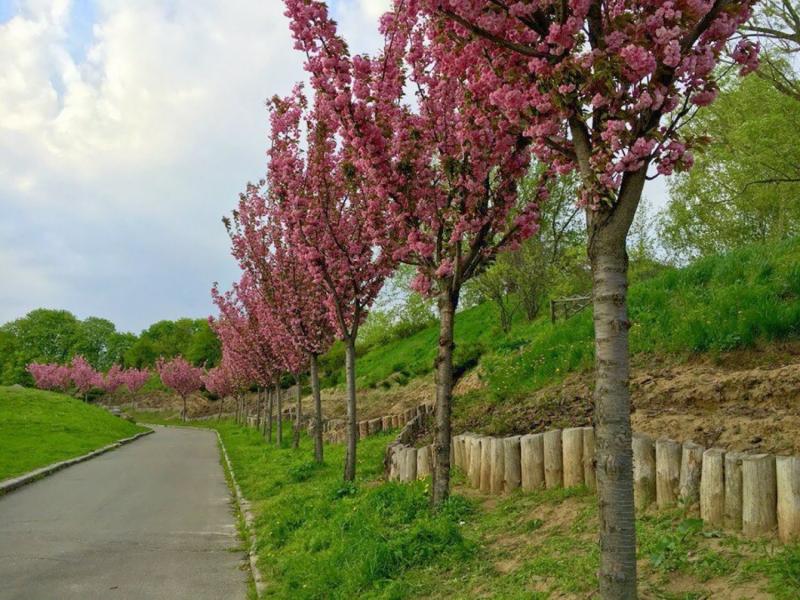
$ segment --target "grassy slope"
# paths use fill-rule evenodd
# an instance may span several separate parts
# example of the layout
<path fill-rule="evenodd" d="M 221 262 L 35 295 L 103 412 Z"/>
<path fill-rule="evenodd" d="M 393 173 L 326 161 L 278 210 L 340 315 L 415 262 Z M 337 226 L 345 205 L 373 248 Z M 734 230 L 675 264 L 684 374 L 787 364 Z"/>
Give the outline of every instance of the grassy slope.
<path fill-rule="evenodd" d="M 680 356 L 701 352 L 716 353 L 797 336 L 800 331 L 800 245 L 799 239 L 770 245 L 752 245 L 726 255 L 706 258 L 682 269 L 666 269 L 657 276 L 631 285 L 629 302 L 632 325 L 630 340 L 632 353 L 664 353 Z M 560 379 L 569 372 L 589 368 L 593 360 L 591 311 L 585 311 L 572 319 L 551 324 L 547 314 L 530 323 L 519 318 L 508 334 L 500 331 L 492 305 L 485 304 L 458 313 L 456 327 L 456 362 L 469 368 L 479 358 L 484 378 L 496 398 L 514 398 Z M 414 335 L 368 352 L 359 358 L 357 366 L 360 385 L 370 387 L 396 382 L 403 383 L 409 378 L 432 370 L 437 338 L 437 327 L 430 327 Z"/>
<path fill-rule="evenodd" d="M 114 416 L 102 408 L 90 405 L 65 395 L 37 390 L 6 387 L 0 387 L 0 481 L 58 461 L 78 456 L 143 430 L 144 428 Z"/>
<path fill-rule="evenodd" d="M 268 597 L 300 599 L 325 598 L 378 598 L 398 600 L 408 598 L 529 598 L 586 597 L 596 585 L 597 556 L 596 543 L 597 520 L 594 497 L 579 489 L 516 494 L 502 500 L 486 498 L 464 488 L 456 489 L 470 498 L 456 494 L 441 513 L 432 514 L 428 508 L 427 481 L 409 485 L 379 482 L 383 452 L 390 435 L 374 436 L 359 443 L 359 480 L 354 487 L 341 483 L 342 446 L 326 446 L 326 465 L 317 468 L 310 460 L 313 446 L 305 435 L 299 451 L 271 447 L 256 432 L 225 422 L 217 425 L 225 443 L 244 495 L 253 502 L 259 543 L 259 563 L 270 583 Z M 639 520 L 641 587 L 644 597 L 686 599 L 709 597 L 736 598 L 773 597 L 782 600 L 800 597 L 800 545 L 774 547 L 769 543 L 745 541 L 727 533 L 702 531 L 700 522 L 679 512 L 663 515 L 649 515 Z"/>

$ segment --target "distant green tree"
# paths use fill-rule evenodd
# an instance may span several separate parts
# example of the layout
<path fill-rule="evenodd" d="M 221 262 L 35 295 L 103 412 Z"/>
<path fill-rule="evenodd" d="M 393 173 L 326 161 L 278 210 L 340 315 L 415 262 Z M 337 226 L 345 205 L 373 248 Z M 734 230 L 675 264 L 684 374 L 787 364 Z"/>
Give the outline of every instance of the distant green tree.
<path fill-rule="evenodd" d="M 210 369 L 219 364 L 221 357 L 221 344 L 217 335 L 210 326 L 207 320 L 201 319 L 195 321 L 196 327 L 193 335 L 184 355 L 186 359 L 196 366 L 205 366 Z"/>
<path fill-rule="evenodd" d="M 482 299 L 493 301 L 498 310 L 501 328 L 508 331 L 516 314 L 521 312 L 529 320 L 533 320 L 538 314 L 547 295 L 554 293 L 574 293 L 589 289 L 590 284 L 584 246 L 584 223 L 581 210 L 576 207 L 577 183 L 575 177 L 564 177 L 551 186 L 549 199 L 541 206 L 540 229 L 537 235 L 523 242 L 518 249 L 501 253 L 489 268 L 475 280 L 474 289 Z M 535 191 L 533 187 L 537 180 L 535 166 L 531 176 L 521 182 L 519 193 L 522 203 Z"/>
<path fill-rule="evenodd" d="M 19 383 L 32 384 L 30 376 L 25 369 L 30 362 L 46 362 L 64 363 L 71 359 L 81 338 L 81 323 L 72 313 L 63 310 L 37 309 L 29 313 L 24 317 L 3 325 L 0 329 L 3 334 L 1 343 L 5 350 L 0 356 L 2 363 L 3 382 L 7 384 Z"/>
<path fill-rule="evenodd" d="M 219 341 L 205 319 L 195 319 L 184 318 L 174 321 L 164 320 L 153 324 L 141 334 L 125 353 L 125 364 L 136 368 L 153 367 L 159 358 L 171 359 L 181 354 L 196 366 L 205 365 L 212 367 L 218 364 L 220 355 Z"/>
<path fill-rule="evenodd" d="M 113 359 L 110 355 L 112 340 L 117 333 L 115 325 L 109 320 L 96 317 L 89 317 L 80 323 L 78 337 L 74 348 L 74 352 L 83 356 L 95 370 L 106 371 L 113 363 Z"/>
<path fill-rule="evenodd" d="M 683 260 L 730 250 L 750 242 L 776 240 L 797 235 L 800 231 L 800 149 L 796 133 L 800 128 L 800 103 L 790 96 L 779 92 L 766 80 L 754 76 L 728 83 L 718 101 L 697 115 L 688 125 L 691 135 L 710 137 L 713 141 L 697 154 L 695 167 L 691 172 L 675 176 L 670 186 L 671 201 L 661 220 L 660 231 L 665 246 L 676 259 Z"/>

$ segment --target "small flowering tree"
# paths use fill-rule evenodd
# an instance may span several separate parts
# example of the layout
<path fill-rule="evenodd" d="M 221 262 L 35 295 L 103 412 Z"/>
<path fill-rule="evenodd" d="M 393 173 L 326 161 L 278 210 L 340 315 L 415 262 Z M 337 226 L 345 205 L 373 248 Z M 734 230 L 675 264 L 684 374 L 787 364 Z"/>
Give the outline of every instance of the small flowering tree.
<path fill-rule="evenodd" d="M 102 387 L 103 383 L 102 375 L 95 371 L 94 369 L 83 356 L 78 355 L 73 358 L 69 368 L 69 375 L 75 389 L 82 397 L 85 402 L 88 398 L 88 392 L 95 388 Z"/>
<path fill-rule="evenodd" d="M 188 396 L 202 388 L 203 384 L 202 377 L 203 373 L 202 369 L 195 367 L 189 363 L 182 357 L 178 356 L 169 361 L 165 361 L 163 358 L 158 360 L 157 365 L 157 370 L 163 383 L 174 391 L 181 397 L 183 404 L 181 415 L 183 421 L 187 421 L 187 400 Z"/>
<path fill-rule="evenodd" d="M 347 140 L 339 139 L 335 105 L 319 94 L 311 110 L 299 85 L 290 97 L 273 99 L 271 106 L 271 123 L 272 145 L 269 151 L 268 176 L 271 214 L 286 228 L 287 241 L 316 284 L 325 291 L 325 302 L 337 336 L 346 345 L 347 441 L 344 475 L 346 481 L 354 481 L 356 468 L 357 414 L 356 403 L 355 342 L 359 327 L 392 268 L 393 263 L 382 204 L 368 194 L 353 161 L 357 158 Z M 304 145 L 301 134 L 301 124 L 305 119 L 307 132 Z"/>
<path fill-rule="evenodd" d="M 106 394 L 113 394 L 117 389 L 125 384 L 124 379 L 124 373 L 120 366 L 115 363 L 103 377 L 102 376 L 100 387 Z"/>
<path fill-rule="evenodd" d="M 444 46 L 438 55 L 450 57 L 441 65 L 444 76 L 463 80 L 474 94 L 495 106 L 497 114 L 520 123 L 536 157 L 546 164 L 558 164 L 561 171 L 576 170 L 581 178 L 580 202 L 586 211 L 589 256 L 592 270 L 596 360 L 595 413 L 597 440 L 597 474 L 601 529 L 600 595 L 607 599 L 636 598 L 636 575 L 630 414 L 626 240 L 647 179 L 692 167 L 691 145 L 699 141 L 683 133 L 681 127 L 697 108 L 713 102 L 718 90 L 715 69 L 729 39 L 749 16 L 753 0 L 617 0 L 523 0 L 505 3 L 488 0 L 395 0 L 395 19 L 412 23 L 430 21 L 438 30 L 434 43 Z M 757 46 L 745 38 L 730 53 L 745 74 L 757 66 Z"/>
<path fill-rule="evenodd" d="M 70 388 L 71 383 L 69 367 L 65 365 L 32 363 L 27 366 L 27 369 L 34 379 L 36 387 L 40 389 L 65 392 Z"/>
<path fill-rule="evenodd" d="M 120 374 L 124 385 L 128 388 L 131 393 L 135 396 L 150 378 L 151 374 L 147 369 L 140 369 L 130 368 L 125 370 Z"/>
<path fill-rule="evenodd" d="M 207 390 L 217 396 L 219 404 L 218 421 L 221 415 L 224 398 L 234 393 L 235 389 L 232 375 L 224 363 L 219 366 L 211 369 L 203 375 L 203 382 Z"/>

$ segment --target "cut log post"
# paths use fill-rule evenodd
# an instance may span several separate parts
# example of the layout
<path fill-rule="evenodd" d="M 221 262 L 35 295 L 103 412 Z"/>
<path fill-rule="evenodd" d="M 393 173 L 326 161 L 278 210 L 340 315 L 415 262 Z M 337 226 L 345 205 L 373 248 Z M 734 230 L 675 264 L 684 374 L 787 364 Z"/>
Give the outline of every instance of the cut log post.
<path fill-rule="evenodd" d="M 725 480 L 724 501 L 725 505 L 724 510 L 724 525 L 726 528 L 738 531 L 742 529 L 742 461 L 745 455 L 737 452 L 728 452 L 725 456 L 724 474 Z"/>
<path fill-rule="evenodd" d="M 543 444 L 544 436 L 542 433 L 523 435 L 520 440 L 521 452 L 521 477 L 523 489 L 527 491 L 542 489 L 545 485 L 544 472 L 544 448 Z"/>
<path fill-rule="evenodd" d="M 656 458 L 655 445 L 652 439 L 644 435 L 634 434 L 632 438 L 634 502 L 636 510 L 643 511 L 656 501 Z"/>
<path fill-rule="evenodd" d="M 369 421 L 363 420 L 358 422 L 358 427 L 359 439 L 365 439 L 369 434 Z"/>
<path fill-rule="evenodd" d="M 408 482 L 412 482 L 416 480 L 417 462 L 417 456 L 418 452 L 416 448 L 412 447 L 407 447 L 405 451 L 405 476 L 404 481 Z"/>
<path fill-rule="evenodd" d="M 777 525 L 776 502 L 776 465 L 774 456 L 766 454 L 746 456 L 742 462 L 742 529 L 745 536 L 754 537 L 766 535 L 772 532 Z"/>
<path fill-rule="evenodd" d="M 702 463 L 704 448 L 701 446 L 692 442 L 687 442 L 683 444 L 680 474 L 679 496 L 686 506 L 691 506 L 699 503 L 700 484 L 702 469 Z"/>
<path fill-rule="evenodd" d="M 562 433 L 562 455 L 564 487 L 570 488 L 579 486 L 584 484 L 583 461 L 583 428 L 565 428 Z"/>
<path fill-rule="evenodd" d="M 396 459 L 397 453 L 397 447 L 392 443 L 388 448 L 389 456 L 389 460 L 388 481 L 395 481 L 397 474 L 397 463 Z"/>
<path fill-rule="evenodd" d="M 491 442 L 492 438 L 485 436 L 481 438 L 480 480 L 480 490 L 485 493 L 490 493 L 491 489 L 491 457 L 492 453 Z"/>
<path fill-rule="evenodd" d="M 704 452 L 702 460 L 702 472 L 700 484 L 700 511 L 701 519 L 708 525 L 715 527 L 721 527 L 724 523 L 725 496 L 724 463 L 725 452 L 721 449 L 712 448 Z"/>
<path fill-rule="evenodd" d="M 473 436 L 469 438 L 468 449 L 470 457 L 469 460 L 469 478 L 471 487 L 479 490 L 481 482 L 481 461 L 482 455 L 481 438 L 477 436 Z"/>
<path fill-rule="evenodd" d="M 369 421 L 368 430 L 369 428 L 369 435 L 374 435 L 382 431 L 382 418 L 376 418 Z"/>
<path fill-rule="evenodd" d="M 399 415 L 391 415 L 392 424 L 392 428 L 396 429 L 400 427 L 400 420 Z"/>
<path fill-rule="evenodd" d="M 657 439 L 656 444 L 656 491 L 657 505 L 659 509 L 669 508 L 677 504 L 680 477 L 682 448 L 679 442 L 667 439 Z"/>
<path fill-rule="evenodd" d="M 800 457 L 794 456 L 790 457 L 776 457 L 777 498 L 777 516 L 779 537 L 782 542 L 789 543 L 800 539 Z"/>
<path fill-rule="evenodd" d="M 544 433 L 544 460 L 545 482 L 548 489 L 563 487 L 563 468 L 562 445 L 562 434 L 561 430 L 551 430 Z"/>
<path fill-rule="evenodd" d="M 490 490 L 493 495 L 498 495 L 503 494 L 505 470 L 504 461 L 505 455 L 504 442 L 503 438 L 492 437 L 491 440 L 491 481 Z"/>
<path fill-rule="evenodd" d="M 418 479 L 423 479 L 431 475 L 431 446 L 426 446 L 417 450 L 417 472 L 416 474 Z"/>
<path fill-rule="evenodd" d="M 596 472 L 595 455 L 596 451 L 595 432 L 593 427 L 583 427 L 583 450 L 582 454 L 583 458 L 584 485 L 591 491 L 596 490 Z"/>
<path fill-rule="evenodd" d="M 518 489 L 521 484 L 521 444 L 520 442 L 521 436 L 513 436 L 504 439 L 504 464 L 505 472 L 504 479 L 505 491 L 510 493 Z"/>
<path fill-rule="evenodd" d="M 461 435 L 456 435 L 452 437 L 451 447 L 454 459 L 451 463 L 451 467 L 453 467 L 461 469 L 463 464 L 461 451 L 460 448 Z"/>
<path fill-rule="evenodd" d="M 381 418 L 382 424 L 381 422 L 381 427 L 383 431 L 388 431 L 393 428 L 392 427 L 392 420 L 391 416 L 386 415 L 388 416 L 384 416 Z"/>

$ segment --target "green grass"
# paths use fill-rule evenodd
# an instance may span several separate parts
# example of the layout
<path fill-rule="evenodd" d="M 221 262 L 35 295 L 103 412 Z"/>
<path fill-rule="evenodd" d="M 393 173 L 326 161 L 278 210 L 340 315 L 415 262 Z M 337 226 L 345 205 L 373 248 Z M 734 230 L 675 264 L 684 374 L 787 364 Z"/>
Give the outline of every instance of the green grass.
<path fill-rule="evenodd" d="M 725 255 L 709 257 L 682 269 L 666 268 L 655 276 L 630 285 L 629 310 L 631 320 L 630 341 L 632 353 L 658 353 L 683 357 L 696 353 L 719 353 L 797 337 L 800 332 L 800 238 L 769 245 L 751 245 Z M 561 379 L 568 373 L 590 368 L 594 357 L 591 310 L 587 310 L 569 320 L 551 324 L 547 314 L 532 322 L 517 318 L 508 334 L 500 330 L 494 307 L 487 303 L 458 313 L 455 331 L 457 368 L 466 369 L 480 362 L 484 378 L 495 399 L 514 398 Z M 392 382 L 403 384 L 409 379 L 432 371 L 436 349 L 437 327 L 431 326 L 413 335 L 367 352 L 358 358 L 357 369 L 360 387 L 374 387 Z"/>
<path fill-rule="evenodd" d="M 440 513 L 428 508 L 428 481 L 407 485 L 381 481 L 383 453 L 391 435 L 376 435 L 359 443 L 358 479 L 354 486 L 341 483 L 342 445 L 326 445 L 326 465 L 313 464 L 311 441 L 304 435 L 300 450 L 278 449 L 266 443 L 257 432 L 227 422 L 195 424 L 219 429 L 244 496 L 252 502 L 258 539 L 259 565 L 269 583 L 267 597 L 286 599 L 359 598 L 393 600 L 424 598 L 439 599 L 493 598 L 507 600 L 530 598 L 590 597 L 596 587 L 598 563 L 596 498 L 584 488 L 549 490 L 490 499 L 467 489 L 468 498 L 456 493 Z M 800 597 L 800 545 L 779 546 L 769 542 L 745 540 L 736 535 L 703 528 L 699 520 L 677 510 L 662 514 L 649 514 L 638 519 L 640 589 L 650 597 L 683 599 L 714 597 L 715 590 L 726 589 L 765 590 L 779 600 Z M 455 473 L 455 484 L 463 483 L 463 475 Z"/>
<path fill-rule="evenodd" d="M 86 404 L 66 395 L 37 390 L 9 387 L 0 387 L 0 480 L 7 479 L 56 462 L 84 454 L 125 437 L 129 437 L 146 429 L 112 415 L 102 408 Z"/>

